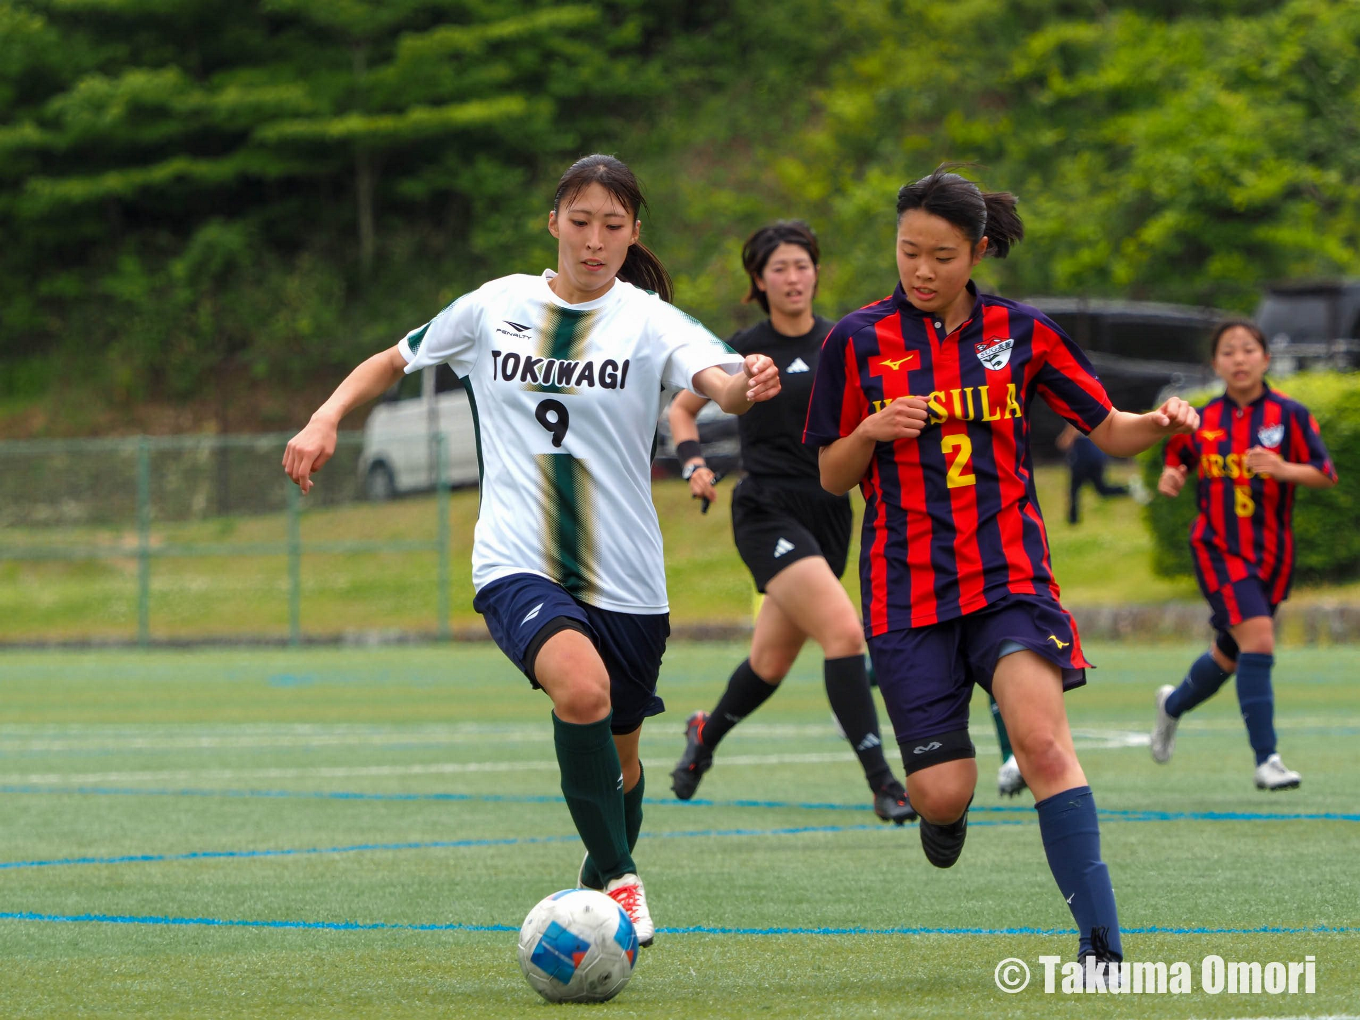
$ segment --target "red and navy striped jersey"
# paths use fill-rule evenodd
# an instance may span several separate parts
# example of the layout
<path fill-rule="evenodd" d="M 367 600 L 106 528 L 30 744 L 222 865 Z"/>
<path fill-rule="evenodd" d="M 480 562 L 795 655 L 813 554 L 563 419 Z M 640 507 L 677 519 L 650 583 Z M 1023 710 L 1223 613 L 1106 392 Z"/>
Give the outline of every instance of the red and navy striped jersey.
<path fill-rule="evenodd" d="M 946 621 L 975 611 L 1011 593 L 1059 597 L 1036 493 L 1029 444 L 1029 407 L 1036 393 L 1072 424 L 1087 434 L 1112 412 L 1108 396 L 1079 347 L 1039 310 L 992 295 L 981 295 L 968 283 L 975 302 L 969 320 L 947 335 L 941 318 L 915 308 L 899 285 L 891 296 L 848 315 L 827 335 L 819 361 L 803 441 L 822 447 L 851 434 L 861 421 L 898 397 L 917 395 L 927 401 L 930 418 L 919 438 L 878 444 L 860 486 L 866 502 L 860 560 L 862 605 L 868 635 Z"/>
<path fill-rule="evenodd" d="M 1272 605 L 1287 598 L 1294 564 L 1294 540 L 1291 525 L 1295 486 L 1256 473 L 1246 466 L 1246 452 L 1257 446 L 1271 450 L 1288 462 L 1312 465 L 1333 481 L 1337 474 L 1314 419 L 1303 405 L 1267 387 L 1260 397 L 1243 407 L 1224 394 L 1201 408 L 1201 426 L 1193 435 L 1174 435 L 1165 446 L 1166 465 L 1183 465 L 1197 471 L 1199 514 L 1191 529 L 1190 542 L 1196 565 L 1210 593 L 1254 573 L 1267 587 Z"/>

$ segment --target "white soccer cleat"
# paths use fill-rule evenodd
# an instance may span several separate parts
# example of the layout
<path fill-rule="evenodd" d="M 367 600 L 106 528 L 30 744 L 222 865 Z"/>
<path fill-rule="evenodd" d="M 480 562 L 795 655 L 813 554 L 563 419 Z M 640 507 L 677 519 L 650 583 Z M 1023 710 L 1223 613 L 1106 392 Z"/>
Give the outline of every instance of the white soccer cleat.
<path fill-rule="evenodd" d="M 609 881 L 603 892 L 618 903 L 633 923 L 640 945 L 644 947 L 651 945 L 654 940 L 655 928 L 647 906 L 643 884 L 637 875 L 629 873 Z"/>
<path fill-rule="evenodd" d="M 1168 762 L 1174 750 L 1176 731 L 1179 719 L 1168 714 L 1165 709 L 1165 702 L 1176 689 L 1174 685 L 1162 685 L 1156 693 L 1157 716 L 1151 736 L 1150 748 L 1153 759 L 1159 763 Z"/>
<path fill-rule="evenodd" d="M 1301 782 L 1300 774 L 1286 767 L 1278 754 L 1273 754 L 1255 769 L 1255 784 L 1258 789 L 1271 790 L 1291 789 L 1299 787 Z"/>
<path fill-rule="evenodd" d="M 1012 797 L 1017 795 L 1026 788 L 1027 784 L 1020 771 L 1016 757 L 1012 753 L 1000 767 L 997 774 L 998 793 L 1003 796 Z"/>

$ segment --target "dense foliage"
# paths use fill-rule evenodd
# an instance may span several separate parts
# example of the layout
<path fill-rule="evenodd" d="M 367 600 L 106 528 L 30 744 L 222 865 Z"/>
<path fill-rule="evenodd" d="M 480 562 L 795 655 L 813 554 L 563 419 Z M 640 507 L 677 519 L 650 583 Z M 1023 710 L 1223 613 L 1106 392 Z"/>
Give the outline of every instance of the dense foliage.
<path fill-rule="evenodd" d="M 1338 485 L 1326 490 L 1297 489 L 1294 511 L 1296 578 L 1302 581 L 1353 581 L 1360 572 L 1360 531 L 1355 528 L 1356 507 L 1360 505 L 1360 374 L 1304 373 L 1281 381 L 1276 388 L 1306 405 L 1316 419 L 1339 475 Z M 1197 513 L 1193 472 L 1176 500 L 1157 495 L 1143 512 L 1153 536 L 1153 570 L 1163 577 L 1193 573 L 1188 544 L 1189 528 Z M 1140 457 L 1140 471 L 1149 491 L 1155 493 L 1162 466 L 1161 446 Z M 1220 393 L 1221 389 L 1191 396 L 1197 407 Z"/>
<path fill-rule="evenodd" d="M 582 0 L 0 0 L 0 401 L 34 399 L 74 365 L 91 398 L 200 400 L 226 377 L 280 387 L 337 373 L 485 278 L 552 264 L 544 218 L 556 175 L 585 151 L 615 151 L 638 169 L 655 205 L 644 229 L 677 277 L 679 302 L 722 333 L 749 320 L 735 254 L 746 232 L 771 216 L 804 215 L 821 231 L 828 256 L 821 305 L 831 315 L 884 294 L 893 285 L 892 210 L 896 187 L 947 159 L 977 162 L 982 183 L 1020 194 L 1029 237 L 1006 263 L 988 263 L 988 281 L 1010 292 L 1120 295 L 1248 308 L 1266 279 L 1360 271 L 1360 121 L 1360 6 L 1320 0 L 1220 0 L 1192 5 L 1111 0 L 1097 9 L 1065 0 L 787 0 Z"/>

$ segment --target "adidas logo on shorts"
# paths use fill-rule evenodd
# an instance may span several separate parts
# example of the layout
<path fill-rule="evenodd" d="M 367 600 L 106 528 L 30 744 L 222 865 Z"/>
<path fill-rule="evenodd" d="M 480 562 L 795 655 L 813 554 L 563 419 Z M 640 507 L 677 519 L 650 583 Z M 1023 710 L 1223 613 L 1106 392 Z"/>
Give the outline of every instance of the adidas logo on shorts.
<path fill-rule="evenodd" d="M 777 542 L 773 554 L 774 558 L 779 558 L 783 555 L 791 551 L 795 548 L 794 544 L 782 537 L 780 537 Z"/>

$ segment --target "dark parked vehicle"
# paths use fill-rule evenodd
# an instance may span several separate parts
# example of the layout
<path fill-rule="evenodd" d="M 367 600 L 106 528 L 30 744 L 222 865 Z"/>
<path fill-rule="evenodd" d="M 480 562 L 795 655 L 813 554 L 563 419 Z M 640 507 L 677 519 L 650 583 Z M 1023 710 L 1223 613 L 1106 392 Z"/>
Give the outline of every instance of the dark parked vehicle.
<path fill-rule="evenodd" d="M 1272 372 L 1285 375 L 1305 367 L 1360 369 L 1360 280 L 1346 280 L 1282 283 L 1269 287 L 1257 308 L 1255 318 L 1270 343 L 1272 356 Z"/>
<path fill-rule="evenodd" d="M 1162 394 L 1211 384 L 1216 379 L 1208 363 L 1208 341 L 1215 325 L 1230 314 L 1217 309 L 1148 302 L 1045 297 L 1027 298 L 1023 301 L 1043 311 L 1083 348 L 1117 408 L 1141 413 L 1157 405 Z M 1032 448 L 1037 459 L 1054 459 L 1061 456 L 1053 445 L 1064 424 L 1041 400 L 1035 400 L 1032 427 Z"/>

